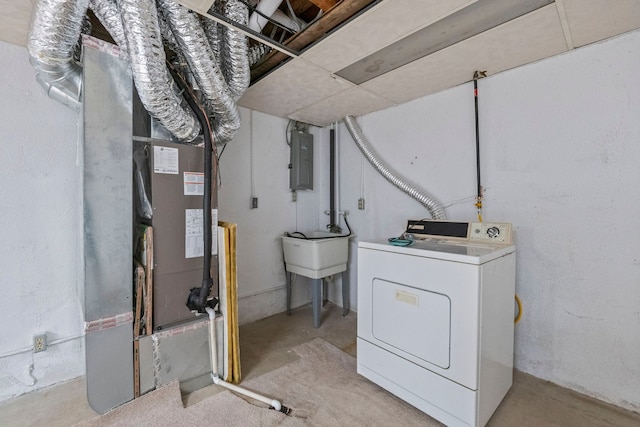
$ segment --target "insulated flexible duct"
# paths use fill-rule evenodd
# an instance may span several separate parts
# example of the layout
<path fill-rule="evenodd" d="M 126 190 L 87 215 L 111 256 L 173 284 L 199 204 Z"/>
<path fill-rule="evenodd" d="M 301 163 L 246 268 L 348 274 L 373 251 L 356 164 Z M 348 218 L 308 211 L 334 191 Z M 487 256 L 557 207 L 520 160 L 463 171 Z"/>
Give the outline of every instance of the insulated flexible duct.
<path fill-rule="evenodd" d="M 182 52 L 205 98 L 208 113 L 214 116 L 213 129 L 216 144 L 224 143 L 231 140 L 240 127 L 240 115 L 233 96 L 215 59 L 197 15 L 170 0 L 157 0 L 161 7 Z"/>
<path fill-rule="evenodd" d="M 423 205 L 429 212 L 433 219 L 440 220 L 446 219 L 444 208 L 435 198 L 408 181 L 404 178 L 396 171 L 383 161 L 370 144 L 353 116 L 348 116 L 343 119 L 345 124 L 356 144 L 363 154 L 376 170 L 395 186 Z"/>
<path fill-rule="evenodd" d="M 252 66 L 260 61 L 267 53 L 271 51 L 271 47 L 268 46 L 261 43 L 259 43 L 250 47 L 248 52 L 249 62 L 250 66 Z"/>
<path fill-rule="evenodd" d="M 79 110 L 82 84 L 82 69 L 73 59 L 73 50 L 79 38 L 89 0 L 40 0 L 35 6 L 34 16 L 29 36 L 28 47 L 30 55 L 30 61 L 36 72 L 36 79 L 50 97 L 75 110 Z"/>
<path fill-rule="evenodd" d="M 148 112 L 179 140 L 190 142 L 200 133 L 200 126 L 192 112 L 183 105 L 183 100 L 167 70 L 162 36 L 182 61 L 188 64 L 204 97 L 208 114 L 212 117 L 213 131 L 217 145 L 229 142 L 240 128 L 240 115 L 235 101 L 245 92 L 250 80 L 247 40 L 241 33 L 214 25 L 207 25 L 217 37 L 207 37 L 197 15 L 170 0 L 158 0 L 159 10 L 154 0 L 40 0 L 36 5 L 29 43 L 29 48 L 37 79 L 51 97 L 78 111 L 82 79 L 81 67 L 73 60 L 72 55 L 89 3 L 94 13 L 123 51 L 128 53 L 136 87 L 141 100 Z M 246 24 L 248 20 L 248 7 L 240 0 L 224 0 L 215 5 L 222 13 L 239 23 Z M 215 55 L 210 46 L 220 46 L 220 55 Z"/>
<path fill-rule="evenodd" d="M 215 21 L 202 16 L 200 19 L 209 43 L 211 49 L 219 67 L 222 69 L 223 63 L 221 56 L 221 47 L 223 35 L 222 32 L 222 26 Z M 209 10 L 209 13 L 221 13 L 220 6 L 220 2 L 216 1 Z"/>
<path fill-rule="evenodd" d="M 90 0 L 89 7 L 92 10 L 96 17 L 105 28 L 122 51 L 126 52 L 127 48 L 127 44 L 121 18 L 120 13 L 116 4 L 116 0 Z"/>
<path fill-rule="evenodd" d="M 166 58 L 162 42 L 158 21 L 158 16 L 154 0 L 117 0 L 117 5 L 120 10 L 135 84 L 142 103 L 150 114 L 157 119 L 162 125 L 179 139 L 185 141 L 192 141 L 200 133 L 200 126 L 192 112 L 183 107 L 181 98 L 175 93 L 173 81 L 166 68 Z"/>
<path fill-rule="evenodd" d="M 234 100 L 238 100 L 249 86 L 250 80 L 250 69 L 248 55 L 248 43 L 245 35 L 235 30 L 224 26 L 223 31 L 222 58 L 223 60 L 223 72 L 230 90 L 234 97 Z M 247 25 L 248 19 L 248 7 L 242 2 L 238 0 L 227 0 L 223 2 L 223 14 L 238 24 Z"/>

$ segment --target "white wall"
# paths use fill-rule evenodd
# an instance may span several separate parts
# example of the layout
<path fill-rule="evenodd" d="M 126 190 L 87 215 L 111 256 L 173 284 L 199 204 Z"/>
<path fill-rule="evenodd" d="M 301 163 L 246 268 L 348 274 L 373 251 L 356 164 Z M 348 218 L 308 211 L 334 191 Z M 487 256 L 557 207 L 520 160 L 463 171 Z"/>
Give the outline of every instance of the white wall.
<path fill-rule="evenodd" d="M 329 208 L 322 203 L 326 187 L 327 174 L 322 175 L 320 168 L 328 164 L 328 149 L 319 136 L 323 131 L 316 128 L 310 131 L 316 135 L 314 139 L 314 163 L 315 175 L 314 190 L 297 191 L 297 202 L 293 202 L 289 186 L 289 150 L 285 134 L 287 120 L 241 108 L 242 127 L 232 142 L 228 144 L 221 157 L 220 166 L 222 177 L 222 186 L 219 192 L 219 214 L 220 220 L 238 223 L 237 253 L 238 270 L 239 319 L 241 324 L 253 321 L 284 311 L 286 307 L 286 281 L 282 257 L 282 245 L 280 237 L 284 232 L 317 230 L 319 226 L 319 211 Z M 299 276 L 293 285 L 292 307 L 300 306 L 310 301 L 309 279 Z M 258 200 L 258 209 L 251 209 L 252 180 L 254 193 Z"/>
<path fill-rule="evenodd" d="M 484 220 L 513 222 L 517 243 L 517 292 L 524 303 L 524 317 L 516 328 L 516 365 L 517 369 L 639 412 L 640 408 L 640 258 L 636 220 L 640 205 L 640 33 L 636 32 L 480 80 L 479 84 L 482 174 L 485 193 Z M 361 117 L 363 128 L 372 144 L 392 166 L 448 204 L 449 219 L 472 221 L 475 217 L 475 142 L 472 82 L 397 107 Z M 342 207 L 351 211 L 351 222 L 361 240 L 384 238 L 400 234 L 408 219 L 428 217 L 426 210 L 378 176 L 369 164 L 364 165 L 366 210 L 357 210 L 361 181 L 361 155 L 341 125 Z"/>
<path fill-rule="evenodd" d="M 78 115 L 48 98 L 36 82 L 26 49 L 0 41 L 0 67 L 3 77 L 0 93 L 0 287 L 2 294 L 0 303 L 0 401 L 84 374 L 84 362 L 82 300 L 79 282 L 81 267 L 81 164 L 77 165 Z M 44 352 L 32 354 L 32 334 L 46 332 L 49 341 L 54 343 Z"/>

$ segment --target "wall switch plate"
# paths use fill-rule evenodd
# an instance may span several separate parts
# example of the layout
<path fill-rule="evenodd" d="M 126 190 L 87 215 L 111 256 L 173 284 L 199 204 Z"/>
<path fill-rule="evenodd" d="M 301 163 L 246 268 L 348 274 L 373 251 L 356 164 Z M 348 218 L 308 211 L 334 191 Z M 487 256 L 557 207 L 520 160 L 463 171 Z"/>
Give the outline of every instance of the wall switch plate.
<path fill-rule="evenodd" d="M 43 334 L 38 334 L 33 336 L 33 352 L 35 353 L 45 351 L 47 346 L 46 333 L 41 333 Z"/>
<path fill-rule="evenodd" d="M 364 210 L 365 208 L 365 200 L 364 198 L 360 198 L 358 201 L 358 209 L 360 210 Z"/>
<path fill-rule="evenodd" d="M 251 202 L 251 208 L 254 209 L 258 208 L 258 198 L 256 197 L 252 197 Z"/>

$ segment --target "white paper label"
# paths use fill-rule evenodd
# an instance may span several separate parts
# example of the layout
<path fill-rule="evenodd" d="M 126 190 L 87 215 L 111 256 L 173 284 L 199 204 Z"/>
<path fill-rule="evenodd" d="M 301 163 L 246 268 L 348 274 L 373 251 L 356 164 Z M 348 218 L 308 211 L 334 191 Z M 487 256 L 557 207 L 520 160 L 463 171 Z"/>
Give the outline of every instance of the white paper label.
<path fill-rule="evenodd" d="M 177 148 L 173 148 L 161 146 L 154 146 L 154 173 L 167 174 L 179 174 L 179 156 Z"/>
<path fill-rule="evenodd" d="M 192 258 L 204 256 L 204 233 L 202 209 L 186 209 L 185 221 L 185 258 Z M 211 254 L 212 256 L 217 254 L 217 237 L 218 209 L 212 209 L 212 247 Z"/>
<path fill-rule="evenodd" d="M 184 172 L 184 196 L 193 195 L 204 195 L 204 173 L 196 172 Z"/>

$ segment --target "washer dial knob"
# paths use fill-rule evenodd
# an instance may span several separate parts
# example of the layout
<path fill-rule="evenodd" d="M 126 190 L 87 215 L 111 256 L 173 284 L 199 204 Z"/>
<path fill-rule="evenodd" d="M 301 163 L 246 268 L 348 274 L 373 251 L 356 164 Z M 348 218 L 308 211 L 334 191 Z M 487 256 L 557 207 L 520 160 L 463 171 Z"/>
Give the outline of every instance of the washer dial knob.
<path fill-rule="evenodd" d="M 493 239 L 498 237 L 500 233 L 500 229 L 498 227 L 494 226 L 488 228 L 486 232 L 489 237 Z"/>

